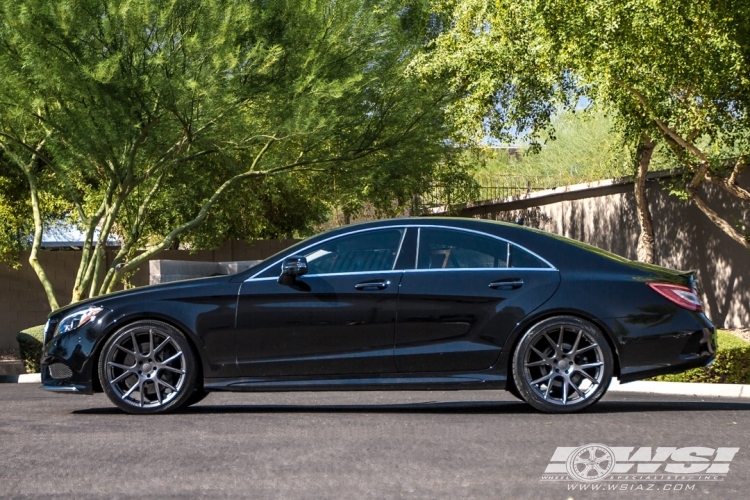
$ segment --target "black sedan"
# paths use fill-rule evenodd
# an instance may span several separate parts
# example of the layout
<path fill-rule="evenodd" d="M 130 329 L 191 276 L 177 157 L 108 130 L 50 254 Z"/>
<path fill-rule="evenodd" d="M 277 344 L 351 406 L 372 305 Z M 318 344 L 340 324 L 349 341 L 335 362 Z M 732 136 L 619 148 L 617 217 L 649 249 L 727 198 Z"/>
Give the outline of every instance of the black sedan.
<path fill-rule="evenodd" d="M 613 375 L 625 382 L 710 364 L 715 354 L 715 328 L 703 312 L 692 274 L 634 262 L 579 242 L 515 225 L 471 219 L 413 218 L 373 222 L 341 228 L 308 239 L 239 274 L 164 284 L 120 292 L 73 304 L 52 313 L 46 326 L 42 368 L 43 390 L 84 394 L 104 391 L 117 407 L 134 414 L 162 413 L 195 403 L 212 391 L 416 390 L 507 389 L 542 412 L 571 412 L 586 408 L 604 396 Z"/>

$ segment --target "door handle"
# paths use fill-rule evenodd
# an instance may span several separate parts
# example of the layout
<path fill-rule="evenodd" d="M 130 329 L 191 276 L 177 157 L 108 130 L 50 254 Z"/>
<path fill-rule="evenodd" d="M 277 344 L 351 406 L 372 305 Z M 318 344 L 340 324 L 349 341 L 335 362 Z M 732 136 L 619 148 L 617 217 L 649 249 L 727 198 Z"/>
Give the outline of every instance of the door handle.
<path fill-rule="evenodd" d="M 367 290 L 382 290 L 386 288 L 390 285 L 390 280 L 383 280 L 379 281 L 377 280 L 375 281 L 370 281 L 359 283 L 354 286 L 355 289 L 364 291 Z"/>
<path fill-rule="evenodd" d="M 511 278 L 495 281 L 489 284 L 489 287 L 495 289 L 517 289 L 523 286 L 524 282 L 522 279 L 516 278 Z"/>

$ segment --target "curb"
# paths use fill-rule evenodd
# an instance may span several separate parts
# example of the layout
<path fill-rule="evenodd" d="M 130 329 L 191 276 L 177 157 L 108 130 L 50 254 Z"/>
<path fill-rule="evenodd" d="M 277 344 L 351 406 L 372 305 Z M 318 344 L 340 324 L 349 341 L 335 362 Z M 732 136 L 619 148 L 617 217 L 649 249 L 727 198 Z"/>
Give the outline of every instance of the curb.
<path fill-rule="evenodd" d="M 8 375 L 4 375 L 0 376 L 0 383 L 41 383 L 41 373 L 30 373 L 32 374 Z"/>
<path fill-rule="evenodd" d="M 750 385 L 738 384 L 685 383 L 679 382 L 639 381 L 622 384 L 614 377 L 608 391 L 619 392 L 695 396 L 742 398 L 746 398 L 750 399 Z"/>

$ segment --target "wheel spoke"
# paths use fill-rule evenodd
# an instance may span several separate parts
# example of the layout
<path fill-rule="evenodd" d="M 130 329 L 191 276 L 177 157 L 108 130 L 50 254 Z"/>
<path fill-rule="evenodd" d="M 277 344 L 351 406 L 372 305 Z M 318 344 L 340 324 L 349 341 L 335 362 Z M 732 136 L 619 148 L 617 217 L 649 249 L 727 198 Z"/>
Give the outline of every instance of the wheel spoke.
<path fill-rule="evenodd" d="M 130 396 L 141 384 L 140 378 L 137 383 L 130 387 L 121 397 L 123 400 Z"/>
<path fill-rule="evenodd" d="M 135 374 L 132 370 L 128 370 L 121 374 L 111 381 L 111 384 L 116 384 L 130 376 Z"/>
<path fill-rule="evenodd" d="M 149 329 L 149 351 L 148 355 L 153 356 L 154 348 L 154 338 L 153 329 Z"/>
<path fill-rule="evenodd" d="M 109 365 L 116 368 L 128 371 L 130 371 L 134 369 L 136 365 L 130 366 L 128 366 L 120 364 L 110 361 L 108 361 L 108 365 Z"/>
<path fill-rule="evenodd" d="M 132 340 L 134 353 L 135 353 L 137 357 L 141 356 L 140 347 L 139 349 L 138 343 L 136 339 L 135 332 L 131 332 L 130 335 Z"/>
<path fill-rule="evenodd" d="M 597 347 L 598 347 L 598 344 L 594 343 L 593 343 L 588 346 L 582 348 L 575 352 L 575 355 L 578 355 L 588 351 Z"/>
<path fill-rule="evenodd" d="M 594 384 L 598 385 L 599 383 L 596 379 L 584 371 L 579 369 L 574 370 L 576 371 L 574 372 L 579 373 L 582 375 Z"/>
<path fill-rule="evenodd" d="M 603 362 L 593 362 L 595 363 L 591 363 L 580 365 L 578 365 L 578 369 L 581 370 L 589 369 L 591 368 L 595 368 L 603 365 Z"/>
<path fill-rule="evenodd" d="M 585 395 L 577 385 L 571 381 L 569 382 L 571 386 L 582 399 L 586 398 L 585 397 Z"/>
<path fill-rule="evenodd" d="M 545 359 L 539 361 L 527 363 L 524 365 L 527 367 L 545 366 L 549 366 L 552 364 Z"/>
<path fill-rule="evenodd" d="M 161 392 L 158 384 L 155 379 L 153 382 L 154 384 L 155 390 L 159 404 L 162 404 L 163 402 Z"/>
<path fill-rule="evenodd" d="M 557 347 L 558 352 L 562 352 L 563 339 L 564 335 L 564 326 L 561 326 L 560 329 L 559 337 Z"/>
<path fill-rule="evenodd" d="M 115 347 L 120 350 L 128 354 L 132 355 L 136 355 L 136 352 L 126 349 L 126 348 L 119 344 L 115 344 Z"/>
<path fill-rule="evenodd" d="M 165 366 L 161 366 L 160 369 L 167 370 L 176 373 L 181 374 L 185 374 L 185 371 L 181 369 L 173 368 L 175 367 Z"/>
<path fill-rule="evenodd" d="M 550 372 L 550 373 L 542 377 L 537 379 L 530 382 L 533 385 L 549 380 L 550 380 L 555 376 L 554 372 Z"/>
<path fill-rule="evenodd" d="M 549 336 L 546 332 L 543 335 L 545 338 L 553 348 L 556 354 L 558 352 L 558 348 L 556 344 Z"/>
<path fill-rule="evenodd" d="M 577 354 L 578 347 L 581 339 L 583 335 L 583 330 L 579 330 L 576 339 L 572 348 L 570 350 L 568 354 L 573 355 Z"/>
<path fill-rule="evenodd" d="M 142 408 L 144 404 L 144 387 L 145 385 L 142 381 L 140 384 L 140 407 Z"/>
<path fill-rule="evenodd" d="M 564 377 L 563 376 L 562 391 L 562 402 L 563 404 L 567 404 L 567 392 L 568 380 Z"/>
<path fill-rule="evenodd" d="M 183 355 L 182 351 L 179 351 L 168 359 L 161 362 L 162 365 L 165 365 L 174 361 Z"/>
<path fill-rule="evenodd" d="M 154 379 L 154 380 L 163 385 L 172 391 L 176 393 L 177 391 L 177 389 L 168 383 L 158 378 Z"/>
<path fill-rule="evenodd" d="M 153 350 L 152 355 L 154 355 L 154 356 L 171 341 L 171 337 L 167 336 L 164 341 L 163 341 Z"/>

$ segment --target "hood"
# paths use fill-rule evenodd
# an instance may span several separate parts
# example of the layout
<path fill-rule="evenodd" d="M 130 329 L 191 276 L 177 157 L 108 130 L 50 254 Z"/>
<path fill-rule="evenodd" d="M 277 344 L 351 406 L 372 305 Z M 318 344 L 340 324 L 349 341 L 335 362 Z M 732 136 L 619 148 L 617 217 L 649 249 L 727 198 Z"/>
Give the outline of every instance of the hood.
<path fill-rule="evenodd" d="M 149 295 L 150 293 L 166 291 L 172 289 L 182 288 L 194 286 L 203 286 L 213 282 L 217 283 L 229 281 L 235 275 L 224 275 L 218 276 L 189 279 L 160 284 L 145 286 L 111 293 L 92 298 L 82 300 L 68 305 L 51 312 L 48 317 L 51 318 L 63 315 L 78 309 L 91 305 L 107 307 L 107 303 L 125 296 Z"/>

